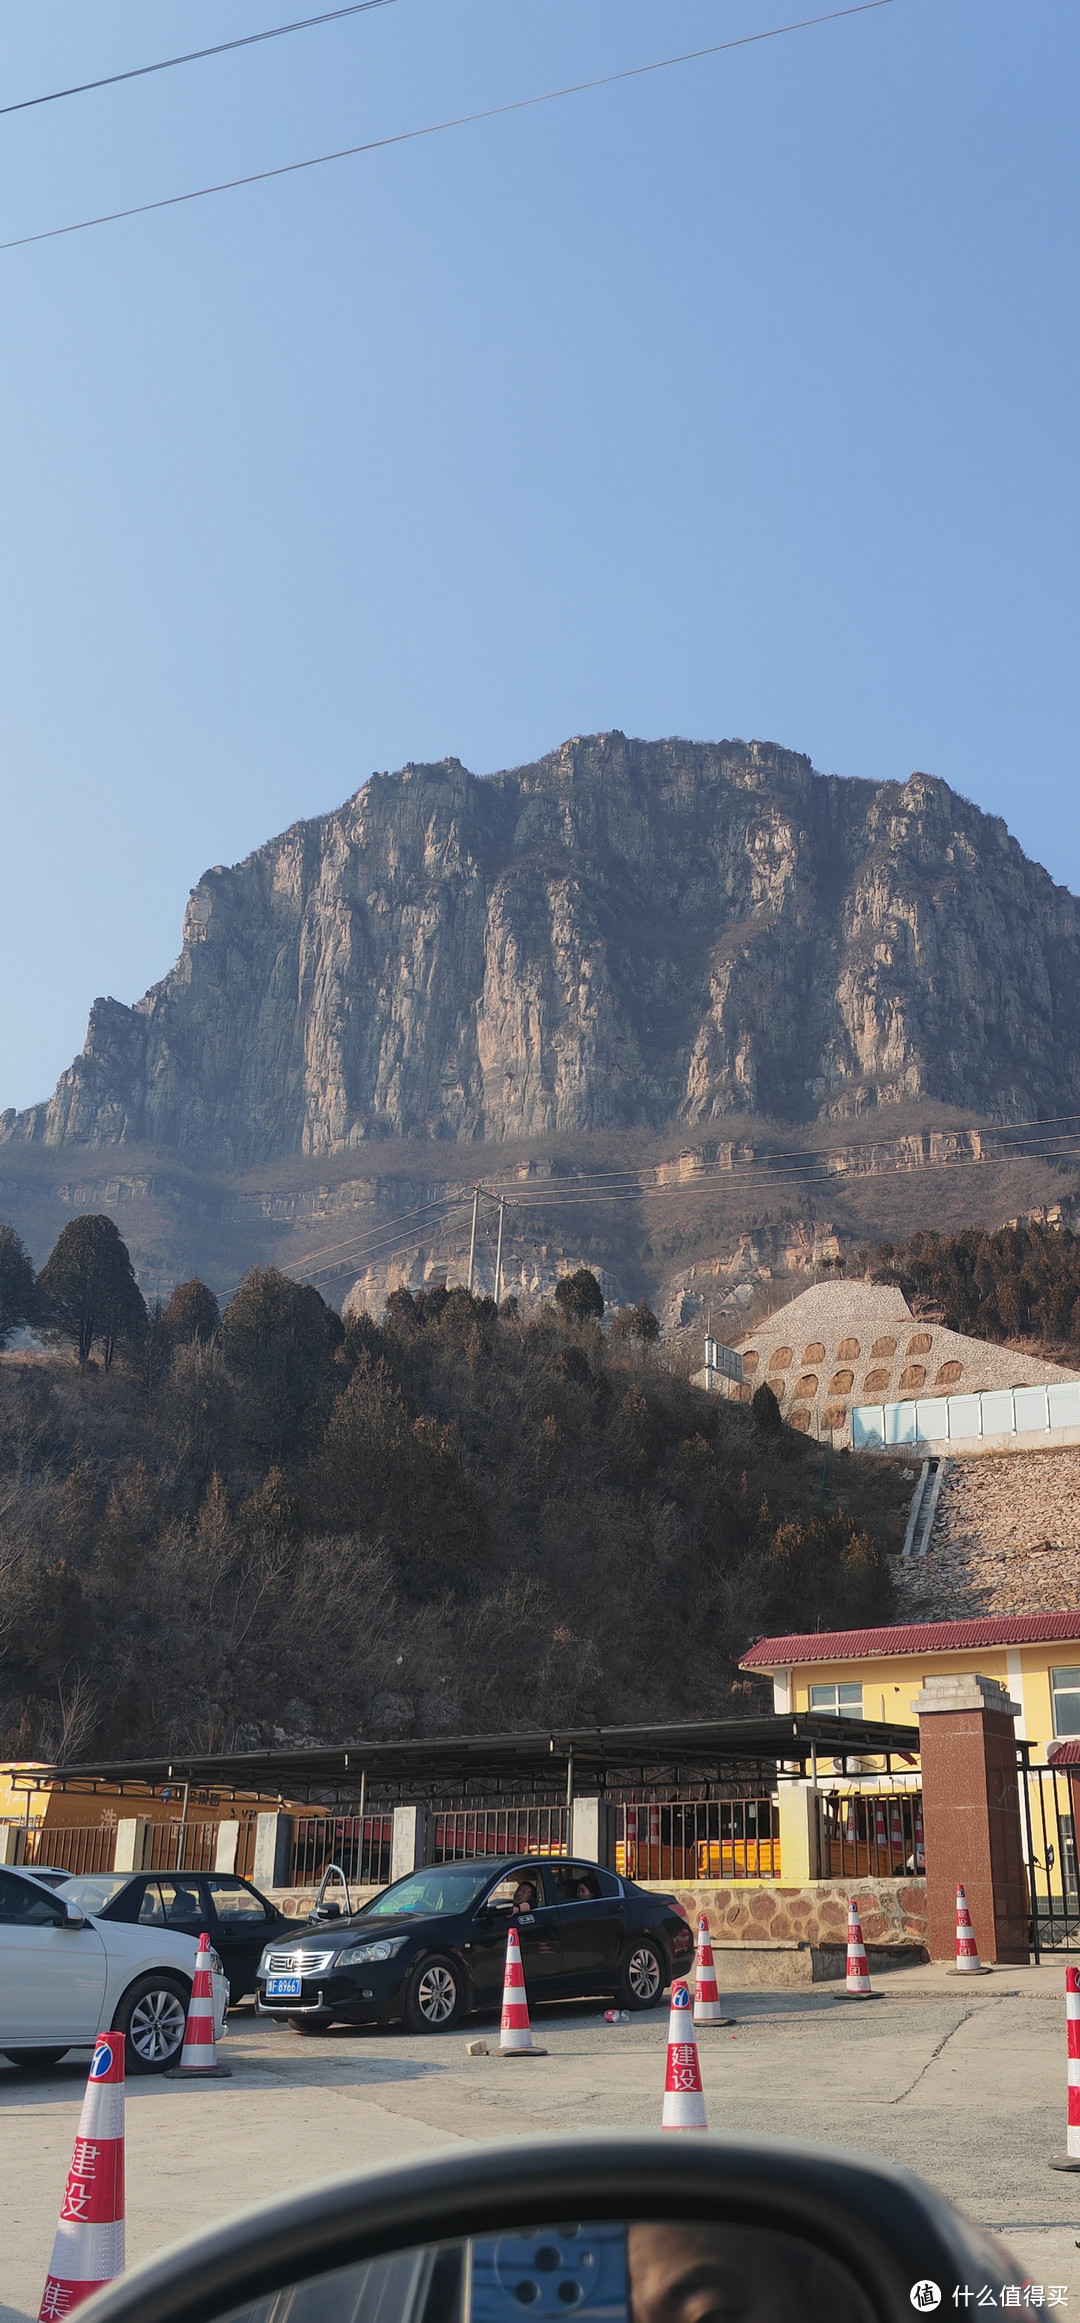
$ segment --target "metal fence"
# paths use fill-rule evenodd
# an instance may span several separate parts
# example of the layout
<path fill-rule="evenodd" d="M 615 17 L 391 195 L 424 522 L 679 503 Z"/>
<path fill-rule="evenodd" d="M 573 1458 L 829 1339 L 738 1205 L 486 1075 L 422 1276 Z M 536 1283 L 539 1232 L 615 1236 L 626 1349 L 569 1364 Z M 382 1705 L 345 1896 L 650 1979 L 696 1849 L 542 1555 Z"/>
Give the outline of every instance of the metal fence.
<path fill-rule="evenodd" d="M 909 1790 L 890 1793 L 824 1794 L 820 1801 L 820 1872 L 822 1877 L 839 1879 L 919 1877 L 926 1875 L 921 1791 Z"/>
<path fill-rule="evenodd" d="M 384 1886 L 390 1881 L 393 1828 L 392 1809 L 363 1815 L 323 1815 L 295 1817 L 291 1883 L 296 1886 L 315 1885 L 330 1864 L 339 1865 L 351 1886 Z"/>
<path fill-rule="evenodd" d="M 58 1829 L 39 1825 L 26 1833 L 24 1860 L 27 1868 L 47 1866 L 80 1875 L 112 1871 L 114 1865 L 116 1834 L 114 1826 L 89 1826 Z"/>
<path fill-rule="evenodd" d="M 1080 1952 L 1080 1881 L 1078 1877 L 1074 1784 L 1070 1772 L 1047 1766 L 1030 1766 L 1026 1773 L 1026 1786 L 1029 1901 L 1033 1923 L 1032 1936 L 1036 1951 Z M 1025 1777 L 1021 1775 L 1022 1803 Z"/>
<path fill-rule="evenodd" d="M 469 1807 L 458 1810 L 438 1810 L 432 1817 L 430 1849 L 431 1861 L 438 1863 L 475 1857 L 522 1854 L 543 1855 L 568 1855 L 570 1842 L 570 1810 L 565 1806 L 508 1804 L 494 1808 Z"/>
<path fill-rule="evenodd" d="M 640 1881 L 773 1879 L 781 1875 L 781 1855 L 777 1807 L 772 1797 L 694 1802 L 676 1799 L 619 1805 L 616 1809 L 615 1869 Z"/>
<path fill-rule="evenodd" d="M 215 1866 L 218 1828 L 217 1822 L 178 1822 L 152 1823 L 147 1832 L 143 1868 L 149 1870 L 211 1872 Z"/>

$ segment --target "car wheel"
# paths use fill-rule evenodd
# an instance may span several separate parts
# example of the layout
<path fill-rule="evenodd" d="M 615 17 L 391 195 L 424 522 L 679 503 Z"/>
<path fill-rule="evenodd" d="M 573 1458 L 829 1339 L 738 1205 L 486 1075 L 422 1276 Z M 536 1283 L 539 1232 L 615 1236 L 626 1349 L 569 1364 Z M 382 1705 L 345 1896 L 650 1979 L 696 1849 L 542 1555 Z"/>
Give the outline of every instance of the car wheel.
<path fill-rule="evenodd" d="M 6 2050 L 2 2053 L 15 2065 L 26 2068 L 51 2066 L 57 2062 L 66 2054 L 66 2049 L 59 2047 L 44 2047 L 18 2050 Z"/>
<path fill-rule="evenodd" d="M 625 1957 L 621 1974 L 619 1998 L 622 2005 L 631 2010 L 641 2010 L 657 2005 L 661 2000 L 667 1980 L 666 1964 L 656 1945 L 650 1940 L 640 1939 L 632 1944 Z"/>
<path fill-rule="evenodd" d="M 291 2028 L 303 2035 L 309 2036 L 329 2034 L 333 2020 L 330 2016 L 315 2017 L 308 2015 L 296 2015 L 288 2019 Z"/>
<path fill-rule="evenodd" d="M 164 2071 L 181 2057 L 191 1987 L 160 1971 L 140 1978 L 124 1995 L 115 2014 L 112 2029 L 125 2033 L 125 2070 L 131 2075 Z"/>
<path fill-rule="evenodd" d="M 460 2021 L 466 2005 L 465 1981 L 462 1969 L 448 1957 L 436 1955 L 421 1961 L 413 1972 L 406 1994 L 403 2013 L 404 2022 L 409 2032 L 426 2033 L 449 2031 Z"/>

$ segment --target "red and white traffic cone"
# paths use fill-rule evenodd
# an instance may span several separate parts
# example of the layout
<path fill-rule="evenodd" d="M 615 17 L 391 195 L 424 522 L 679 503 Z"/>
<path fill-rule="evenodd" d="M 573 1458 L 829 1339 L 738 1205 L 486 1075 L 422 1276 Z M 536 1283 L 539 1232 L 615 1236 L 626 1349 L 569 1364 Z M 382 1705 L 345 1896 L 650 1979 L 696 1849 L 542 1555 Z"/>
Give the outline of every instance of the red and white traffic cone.
<path fill-rule="evenodd" d="M 231 2067 L 217 2063 L 210 1939 L 205 1932 L 200 1935 L 190 2003 L 187 2016 L 183 2047 L 179 2066 L 172 2068 L 166 2077 L 184 2080 L 231 2077 Z"/>
<path fill-rule="evenodd" d="M 100 2035 L 94 2049 L 48 2275 L 39 2310 L 39 2323 L 53 2323 L 125 2270 L 124 2144 L 124 2035 L 115 2031 Z"/>
<path fill-rule="evenodd" d="M 903 1832 L 898 1803 L 894 1801 L 891 1808 L 890 1821 L 890 1844 L 892 1855 L 903 1855 Z"/>
<path fill-rule="evenodd" d="M 715 1966 L 707 1918 L 704 1914 L 699 1916 L 696 1954 L 696 1975 L 693 2008 L 694 2025 L 728 2025 L 735 2020 L 725 2018 L 718 1990 Z"/>
<path fill-rule="evenodd" d="M 981 1964 L 973 1932 L 969 1908 L 963 1886 L 958 1884 L 956 1900 L 956 1963 L 954 1973 L 988 1973 Z"/>
<path fill-rule="evenodd" d="M 845 1988 L 846 1996 L 860 1998 L 873 1997 L 861 1925 L 861 1919 L 856 1901 L 853 1897 L 849 1903 Z"/>
<path fill-rule="evenodd" d="M 916 1808 L 914 1829 L 915 1839 L 915 1856 L 916 1872 L 925 1872 L 925 1854 L 924 1835 L 921 1805 Z"/>
<path fill-rule="evenodd" d="M 697 2047 L 693 2026 L 690 1989 L 684 1981 L 672 1985 L 667 2052 L 667 2063 L 661 2127 L 664 2131 L 704 2130 L 708 2128 Z"/>
<path fill-rule="evenodd" d="M 1065 1972 L 1067 2036 L 1067 2131 L 1065 2156 L 1053 2159 L 1050 2166 L 1058 2171 L 1080 2172 L 1080 1970 L 1071 1966 Z"/>
<path fill-rule="evenodd" d="M 547 2053 L 533 2043 L 530 2017 L 517 1928 L 511 1924 L 507 1938 L 499 2051 L 502 2056 L 535 2056 Z"/>
<path fill-rule="evenodd" d="M 875 1846 L 880 1854 L 884 1854 L 887 1850 L 888 1841 L 885 1815 L 883 1806 L 879 1798 L 876 1804 L 875 1811 Z"/>

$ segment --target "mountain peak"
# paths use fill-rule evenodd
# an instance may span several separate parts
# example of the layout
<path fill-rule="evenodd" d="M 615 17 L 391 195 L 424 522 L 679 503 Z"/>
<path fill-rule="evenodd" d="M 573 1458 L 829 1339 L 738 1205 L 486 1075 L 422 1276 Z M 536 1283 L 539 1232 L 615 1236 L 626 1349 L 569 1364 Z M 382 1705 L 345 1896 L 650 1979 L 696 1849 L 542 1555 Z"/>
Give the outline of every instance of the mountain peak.
<path fill-rule="evenodd" d="M 709 1120 L 743 1110 L 791 1121 L 851 1117 L 877 1105 L 922 1096 L 1004 1120 L 1073 1110 L 1080 1087 L 1080 904 L 1025 856 L 1003 827 L 926 772 L 898 784 L 817 775 L 807 757 L 769 742 L 639 741 L 614 731 L 571 738 L 536 763 L 480 779 L 453 757 L 374 776 L 338 810 L 299 823 L 236 866 L 207 872 L 190 895 L 177 965 L 133 1007 L 96 1000 L 84 1048 L 46 1103 L 0 1120 L 0 1137 L 55 1146 L 140 1144 L 229 1166 L 294 1153 L 332 1153 L 386 1134 L 480 1141 Z"/>

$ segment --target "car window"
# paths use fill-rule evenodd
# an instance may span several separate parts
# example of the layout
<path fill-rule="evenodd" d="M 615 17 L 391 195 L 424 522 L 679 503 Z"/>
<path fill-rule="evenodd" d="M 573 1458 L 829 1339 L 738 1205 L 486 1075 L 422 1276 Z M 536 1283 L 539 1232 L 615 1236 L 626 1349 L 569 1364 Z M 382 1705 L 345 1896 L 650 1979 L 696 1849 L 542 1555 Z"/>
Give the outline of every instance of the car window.
<path fill-rule="evenodd" d="M 165 1909 L 158 1881 L 148 1881 L 141 1898 L 138 1915 L 138 1920 L 140 1925 L 164 1926 L 166 1922 Z"/>
<path fill-rule="evenodd" d="M 195 1881 L 185 1882 L 182 1875 L 177 1879 L 163 1879 L 157 1883 L 162 1899 L 164 1922 L 167 1926 L 180 1928 L 187 1932 L 203 1927 L 206 1919 L 206 1910 Z"/>
<path fill-rule="evenodd" d="M 62 1926 L 66 1918 L 66 1908 L 51 1892 L 36 1885 L 29 1879 L 23 1879 L 0 1869 L 0 1924 L 31 1926 Z"/>
<path fill-rule="evenodd" d="M 120 1873 L 73 1878 L 64 1885 L 64 1900 L 73 1904 L 86 1915 L 100 1914 L 118 1897 L 129 1883 L 129 1875 Z M 132 1913 L 128 1912 L 124 1916 L 131 1917 Z"/>
<path fill-rule="evenodd" d="M 595 1901 L 618 1893 L 617 1884 L 612 1876 L 587 1863 L 568 1863 L 550 1867 L 549 1876 L 553 1881 L 558 1901 L 563 1904 Z"/>
<path fill-rule="evenodd" d="M 219 1921 L 224 1925 L 232 1925 L 240 1932 L 265 1927 L 270 1916 L 264 1901 L 239 1879 L 210 1877 L 206 1883 Z"/>
<path fill-rule="evenodd" d="M 483 1891 L 487 1875 L 462 1866 L 447 1865 L 414 1872 L 396 1882 L 368 1904 L 355 1916 L 367 1919 L 400 1916 L 420 1916 L 467 1911 Z"/>
<path fill-rule="evenodd" d="M 486 1908 L 507 1915 L 515 1911 L 534 1911 L 543 1900 L 540 1877 L 526 1870 L 512 1873 L 499 1880 L 484 1899 Z"/>

